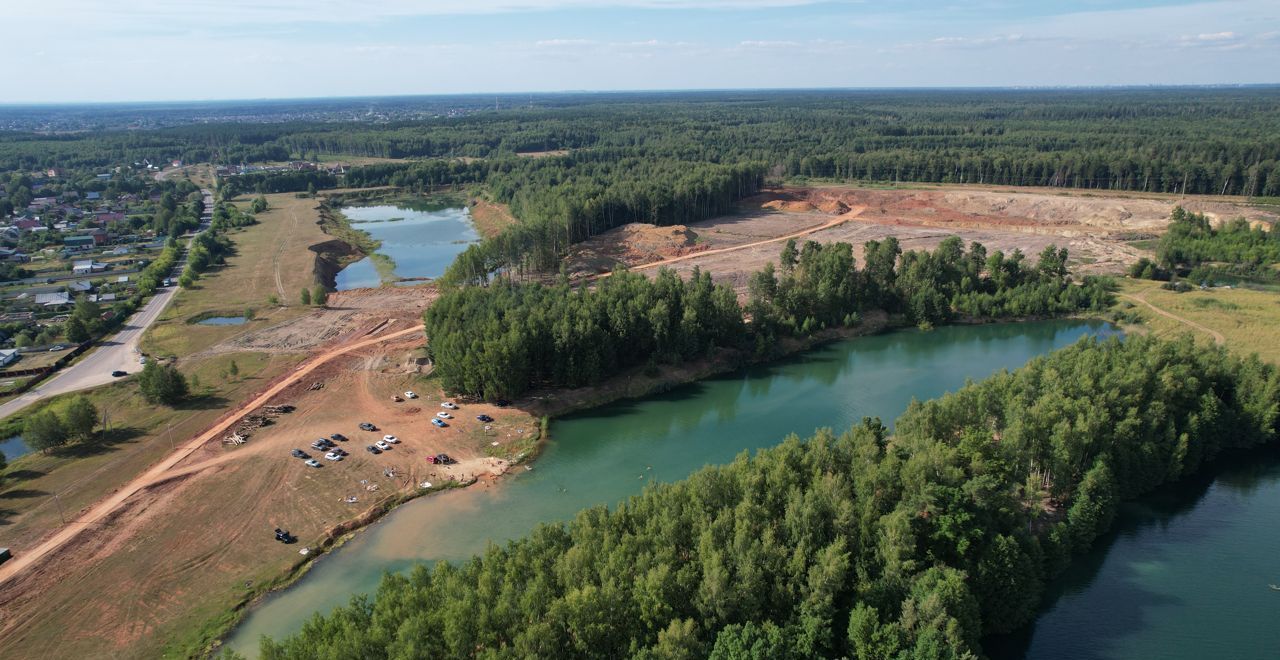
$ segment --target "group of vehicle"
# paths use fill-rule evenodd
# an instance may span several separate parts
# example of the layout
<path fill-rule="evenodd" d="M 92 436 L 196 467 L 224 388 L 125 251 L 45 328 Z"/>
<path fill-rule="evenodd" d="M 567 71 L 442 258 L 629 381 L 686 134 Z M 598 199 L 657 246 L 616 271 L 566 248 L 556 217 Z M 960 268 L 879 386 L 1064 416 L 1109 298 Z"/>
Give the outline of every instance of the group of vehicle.
<path fill-rule="evenodd" d="M 395 435 L 383 435 L 383 439 L 378 441 L 373 444 L 366 446 L 366 450 L 370 453 L 375 455 L 391 449 L 393 444 L 398 444 L 399 440 Z"/>
<path fill-rule="evenodd" d="M 336 433 L 327 438 L 319 438 L 310 445 L 314 450 L 326 452 L 324 458 L 330 461 L 340 461 L 350 454 L 338 446 L 336 441 L 347 442 L 347 438 L 341 434 Z M 302 450 L 296 448 L 291 451 L 291 455 L 296 458 L 303 459 L 305 464 L 310 467 L 317 468 L 322 467 L 321 463 Z"/>
<path fill-rule="evenodd" d="M 337 445 L 337 442 L 347 442 L 349 438 L 339 433 L 335 433 L 326 438 L 320 438 L 310 444 L 313 449 L 323 452 L 326 460 L 337 462 L 348 456 L 347 452 Z M 431 419 L 431 423 L 440 429 L 450 426 L 446 421 L 454 418 L 450 412 L 460 409 L 454 402 L 446 401 L 441 403 L 441 407 L 445 409 L 436 413 Z M 375 455 L 391 450 L 394 445 L 400 442 L 396 436 L 387 433 L 381 439 L 365 447 L 366 451 Z M 291 456 L 304 460 L 305 465 L 315 468 L 322 467 L 322 464 L 301 449 L 292 449 Z M 435 464 L 451 464 L 457 462 L 446 454 L 439 454 L 427 457 L 428 462 Z M 357 427 L 362 431 L 377 432 L 379 427 L 370 422 L 360 422 Z M 484 423 L 492 422 L 493 418 L 484 414 L 476 415 L 476 419 Z M 413 399 L 419 397 L 414 391 L 407 391 L 403 394 L 406 398 Z"/>

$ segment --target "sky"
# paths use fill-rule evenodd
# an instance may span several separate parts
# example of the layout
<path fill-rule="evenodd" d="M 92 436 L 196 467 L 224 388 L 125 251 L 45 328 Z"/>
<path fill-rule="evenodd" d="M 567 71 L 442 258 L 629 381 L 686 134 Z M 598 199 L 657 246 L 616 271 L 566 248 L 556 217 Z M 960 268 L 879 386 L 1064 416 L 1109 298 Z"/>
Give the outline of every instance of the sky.
<path fill-rule="evenodd" d="M 1280 83 L 1280 0 L 1032 0 L 429 0 L 0 0 L 0 19 L 7 27 L 0 77 L 0 103 L 185 100 L 588 90 L 862 87 L 1049 86 L 1239 84 Z"/>

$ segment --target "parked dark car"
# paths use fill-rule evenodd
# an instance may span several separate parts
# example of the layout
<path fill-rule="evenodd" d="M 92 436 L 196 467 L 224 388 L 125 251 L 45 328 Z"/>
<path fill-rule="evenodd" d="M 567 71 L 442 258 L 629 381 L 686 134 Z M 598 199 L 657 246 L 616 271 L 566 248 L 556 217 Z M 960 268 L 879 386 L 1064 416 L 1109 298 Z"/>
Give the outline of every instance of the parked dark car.
<path fill-rule="evenodd" d="M 500 399 L 494 403 L 499 407 L 505 408 L 511 404 L 510 400 Z"/>
<path fill-rule="evenodd" d="M 347 437 L 339 433 L 335 433 L 330 436 L 332 440 L 344 442 L 348 441 Z"/>
<path fill-rule="evenodd" d="M 111 376 L 117 378 L 126 376 L 128 372 L 121 370 L 115 370 L 111 372 Z"/>
<path fill-rule="evenodd" d="M 378 454 L 382 453 L 380 449 L 373 445 L 369 445 L 365 447 L 367 451 L 372 454 Z"/>
<path fill-rule="evenodd" d="M 292 457 L 303 459 L 309 458 L 309 455 L 303 451 L 299 449 L 294 449 L 291 453 Z"/>
<path fill-rule="evenodd" d="M 359 424 L 359 429 L 366 431 L 376 431 L 377 427 L 371 423 L 367 422 L 363 422 Z"/>
<path fill-rule="evenodd" d="M 476 419 L 484 423 L 489 423 L 493 421 L 493 418 L 485 414 L 476 415 Z"/>
<path fill-rule="evenodd" d="M 277 528 L 275 530 L 275 536 L 276 540 L 286 544 L 291 544 L 296 542 L 297 540 L 296 536 L 292 535 L 288 531 Z"/>

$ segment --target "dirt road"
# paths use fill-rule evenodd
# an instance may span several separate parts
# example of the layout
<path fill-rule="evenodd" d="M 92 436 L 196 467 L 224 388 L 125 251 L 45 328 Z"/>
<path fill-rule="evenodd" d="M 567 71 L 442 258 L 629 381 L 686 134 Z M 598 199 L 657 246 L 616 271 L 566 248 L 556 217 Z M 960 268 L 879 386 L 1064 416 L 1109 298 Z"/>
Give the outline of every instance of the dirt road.
<path fill-rule="evenodd" d="M 860 213 L 862 209 L 855 209 L 823 224 L 785 235 L 735 246 L 702 251 L 665 259 L 632 267 L 630 270 L 637 271 L 656 268 L 692 259 L 699 259 L 717 255 L 739 251 L 802 237 L 839 226 L 853 219 Z M 599 274 L 597 278 L 609 277 L 612 272 Z"/>
<path fill-rule="evenodd" d="M 1173 320 L 1210 335 L 1213 339 L 1216 345 L 1220 346 L 1225 345 L 1225 337 L 1222 333 L 1180 316 L 1174 314 L 1156 306 L 1139 295 L 1134 295 L 1119 293 L 1120 297 L 1135 301 L 1145 305 L 1157 314 Z"/>
<path fill-rule="evenodd" d="M 95 505 L 78 519 L 64 527 L 30 551 L 22 554 L 0 566 L 0 585 L 70 541 L 86 527 L 97 524 L 106 519 L 132 496 L 148 486 L 168 478 L 170 470 L 207 442 L 218 437 L 234 426 L 246 414 L 264 405 L 299 379 L 333 359 L 351 352 L 423 330 L 421 324 L 341 346 L 322 354 L 301 365 L 287 377 L 281 379 L 262 393 L 242 405 L 205 432 L 184 444 L 167 457 Z"/>

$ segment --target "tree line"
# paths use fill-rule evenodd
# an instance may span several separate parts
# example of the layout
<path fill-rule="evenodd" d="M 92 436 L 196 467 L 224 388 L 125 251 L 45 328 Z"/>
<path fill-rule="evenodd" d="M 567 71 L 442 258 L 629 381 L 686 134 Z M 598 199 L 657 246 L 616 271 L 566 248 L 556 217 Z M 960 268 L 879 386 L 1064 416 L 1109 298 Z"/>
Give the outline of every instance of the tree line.
<path fill-rule="evenodd" d="M 179 279 L 179 285 L 185 288 L 191 288 L 204 272 L 213 266 L 225 263 L 226 257 L 234 252 L 234 245 L 230 237 L 226 235 L 228 231 L 256 224 L 256 219 L 253 215 L 242 211 L 233 205 L 225 202 L 218 202 L 213 211 L 209 228 L 192 239 L 187 258 L 187 264 Z M 260 197 L 261 202 L 265 206 L 265 199 Z M 256 199 L 254 205 L 259 205 Z"/>
<path fill-rule="evenodd" d="M 1223 451 L 1274 442 L 1280 417 L 1280 376 L 1274 367 L 1192 342 L 1136 338 L 1089 339 L 929 402 L 912 404 L 898 420 L 894 436 L 875 418 L 839 435 L 823 429 L 804 442 L 793 435 L 778 446 L 700 471 L 680 483 L 654 485 L 610 510 L 602 505 L 582 511 L 569 524 L 544 524 L 528 535 L 461 563 L 440 562 L 385 576 L 375 594 L 311 619 L 290 639 L 261 641 L 262 658 L 413 657 L 859 658 L 972 658 L 981 654 L 980 636 L 1018 627 L 1033 618 L 1048 582 L 1110 527 L 1121 502 L 1193 473 Z"/>
<path fill-rule="evenodd" d="M 1155 260 L 1144 257 L 1129 268 L 1130 277 L 1164 281 L 1172 281 L 1180 277 L 1198 284 L 1211 284 L 1221 281 L 1249 281 L 1274 282 L 1280 280 L 1280 275 L 1272 266 L 1280 262 L 1280 230 L 1240 218 L 1224 222 L 1215 228 L 1205 214 L 1188 211 L 1179 206 L 1172 211 L 1167 231 L 1158 241 Z"/>
<path fill-rule="evenodd" d="M 823 329 L 856 324 L 864 311 L 875 308 L 902 315 L 910 322 L 925 327 L 966 316 L 980 319 L 1055 315 L 1083 309 L 1101 309 L 1110 305 L 1112 281 L 1089 276 L 1074 284 L 1065 267 L 1067 250 L 1047 247 L 1034 267 L 1026 266 L 1019 250 L 1007 257 L 975 243 L 966 251 L 960 239 L 951 237 L 934 250 L 902 253 L 895 239 L 865 245 L 866 266 L 857 269 L 850 244 L 787 243 L 781 255 L 781 277 L 771 264 L 751 278 L 747 305 L 741 307 L 732 288 L 713 284 L 710 274 L 695 270 L 687 282 L 665 268 L 653 279 L 625 271 L 576 290 L 563 281 L 553 286 L 517 283 L 503 277 L 487 286 L 447 287 L 424 315 L 429 352 L 446 391 L 491 398 L 513 398 L 538 385 L 576 387 L 597 383 L 621 369 L 645 365 L 674 364 L 710 354 L 716 348 L 740 349 L 767 358 L 780 336 L 808 336 Z"/>

